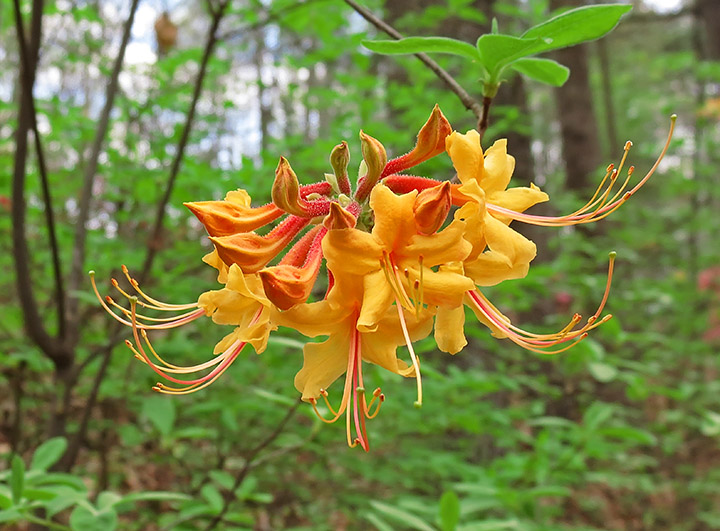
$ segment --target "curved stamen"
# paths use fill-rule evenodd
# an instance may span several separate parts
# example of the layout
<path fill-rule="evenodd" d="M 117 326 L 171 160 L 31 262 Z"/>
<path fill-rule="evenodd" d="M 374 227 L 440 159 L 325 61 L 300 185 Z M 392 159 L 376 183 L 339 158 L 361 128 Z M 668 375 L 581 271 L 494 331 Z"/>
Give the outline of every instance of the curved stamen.
<path fill-rule="evenodd" d="M 185 310 L 197 307 L 197 302 L 185 304 L 171 304 L 160 301 L 149 296 L 141 290 L 138 282 L 130 276 L 128 269 L 125 265 L 122 265 L 122 271 L 132 286 L 142 298 L 162 309 L 173 310 Z"/>
<path fill-rule="evenodd" d="M 148 325 L 140 323 L 135 324 L 141 329 L 168 329 L 177 327 L 190 322 L 205 314 L 204 310 L 200 309 L 196 309 L 195 311 L 185 314 L 181 317 L 170 321 L 164 324 L 156 325 Z M 106 302 L 99 292 L 95 280 L 95 271 L 90 271 L 91 284 L 94 292 L 103 309 L 117 321 L 129 327 L 134 327 L 133 323 L 117 315 Z M 138 304 L 137 297 L 130 296 L 130 300 L 135 299 L 135 304 Z M 114 302 L 111 298 L 107 297 L 112 305 Z"/>
<path fill-rule="evenodd" d="M 545 216 L 526 214 L 518 212 L 490 203 L 486 204 L 487 210 L 492 213 L 530 224 L 545 226 L 567 226 L 594 222 L 604 218 L 616 210 L 626 202 L 646 183 L 655 172 L 668 150 L 674 131 L 677 116 L 672 114 L 670 130 L 663 149 L 648 173 L 632 188 L 628 191 L 624 192 L 634 171 L 634 167 L 630 167 L 627 178 L 620 188 L 608 202 L 602 201 L 595 207 L 596 200 L 592 199 L 583 207 L 574 213 L 563 216 Z M 608 169 L 615 175 L 619 174 L 625 161 L 632 143 L 628 142 L 625 146 L 625 151 L 620 164 L 617 170 Z M 611 183 L 602 196 L 608 196 L 616 180 L 611 177 Z M 593 196 L 595 199 L 607 178 L 607 174 Z M 591 212 L 587 210 L 591 208 L 595 208 Z"/>
<path fill-rule="evenodd" d="M 468 295 L 474 306 L 483 316 L 506 335 L 510 340 L 526 349 L 543 354 L 555 354 L 567 350 L 586 337 L 588 332 L 608 321 L 612 316 L 608 315 L 598 320 L 604 308 L 608 298 L 613 275 L 616 253 L 612 251 L 610 255 L 606 285 L 602 299 L 595 313 L 589 318 L 584 326 L 579 329 L 574 329 L 581 319 L 580 314 L 575 314 L 569 323 L 559 332 L 548 334 L 539 334 L 528 332 L 513 325 L 479 290 L 469 291 Z M 567 342 L 573 343 L 560 349 L 548 350 L 548 348 Z"/>
<path fill-rule="evenodd" d="M 396 306 L 401 327 L 403 334 L 415 371 L 417 386 L 417 399 L 414 405 L 418 407 L 422 406 L 422 383 L 419 360 L 413 348 L 412 341 L 409 335 L 401 304 L 396 297 Z"/>

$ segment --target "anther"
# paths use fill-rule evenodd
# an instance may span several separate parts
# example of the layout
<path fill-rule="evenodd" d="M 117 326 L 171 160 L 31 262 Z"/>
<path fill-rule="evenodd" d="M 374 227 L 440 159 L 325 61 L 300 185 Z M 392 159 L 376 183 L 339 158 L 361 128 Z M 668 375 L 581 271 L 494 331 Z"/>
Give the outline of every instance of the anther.
<path fill-rule="evenodd" d="M 381 391 L 381 387 L 380 389 L 379 387 L 374 390 L 373 395 L 375 397 L 383 396 Z"/>
<path fill-rule="evenodd" d="M 628 170 L 628 176 L 632 176 L 632 175 L 634 172 L 635 168 L 634 166 L 630 166 Z"/>
<path fill-rule="evenodd" d="M 420 409 L 422 406 L 422 402 L 418 401 L 415 401 L 414 404 L 413 404 L 416 409 Z"/>
<path fill-rule="evenodd" d="M 614 164 L 612 163 L 610 163 L 607 168 L 606 171 L 608 173 L 610 173 L 614 168 Z"/>
<path fill-rule="evenodd" d="M 88 275 L 92 277 L 96 276 L 95 275 L 95 271 L 94 270 L 90 270 L 89 272 L 88 270 Z"/>
<path fill-rule="evenodd" d="M 358 386 L 356 389 L 356 392 L 359 394 L 364 394 L 365 392 L 365 388 L 363 387 Z"/>
<path fill-rule="evenodd" d="M 123 263 L 121 267 L 124 274 L 128 274 L 128 269 Z"/>
<path fill-rule="evenodd" d="M 114 278 L 111 278 L 111 283 L 113 286 L 117 288 L 119 285 L 118 281 Z"/>
<path fill-rule="evenodd" d="M 627 151 L 633 146 L 633 145 L 632 141 L 627 141 L 624 147 L 624 150 Z"/>

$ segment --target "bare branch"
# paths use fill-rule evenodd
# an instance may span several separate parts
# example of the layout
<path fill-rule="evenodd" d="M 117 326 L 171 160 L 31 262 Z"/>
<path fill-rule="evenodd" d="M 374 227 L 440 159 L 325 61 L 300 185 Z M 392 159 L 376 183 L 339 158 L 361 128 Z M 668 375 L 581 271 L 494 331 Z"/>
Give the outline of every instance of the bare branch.
<path fill-rule="evenodd" d="M 105 104 L 100 116 L 89 158 L 85 168 L 81 193 L 78 206 L 79 210 L 75 233 L 70 278 L 70 292 L 77 290 L 85 279 L 83 267 L 85 259 L 87 235 L 87 221 L 89 217 L 92 192 L 98 165 L 99 157 L 108 129 L 110 116 L 118 88 L 119 75 L 122 69 L 125 52 L 130 39 L 132 27 L 139 0 L 133 0 L 128 18 L 124 25 L 122 40 L 113 68 L 111 75 L 106 87 Z M 71 343 L 75 343 L 79 334 L 80 319 L 78 319 L 78 299 L 74 297 L 69 300 L 67 310 L 68 320 L 72 329 Z"/>
<path fill-rule="evenodd" d="M 457 95 L 463 105 L 475 115 L 478 120 L 481 120 L 483 116 L 483 106 L 475 99 L 466 92 L 452 76 L 425 53 L 416 53 L 415 56 L 419 59 L 449 87 L 451 91 Z M 353 0 L 344 0 L 348 5 L 369 22 L 395 39 L 401 39 L 404 37 L 397 30 L 376 16 L 370 11 Z"/>
<path fill-rule="evenodd" d="M 35 144 L 37 151 L 44 198 L 46 202 L 45 209 L 52 250 L 58 301 L 64 297 L 51 207 L 43 154 L 38 135 L 34 102 L 32 95 L 41 39 L 43 4 L 43 0 L 34 0 L 31 18 L 30 43 L 26 43 L 19 0 L 14 0 L 15 22 L 21 62 L 20 89 L 21 96 L 18 113 L 18 123 L 15 133 L 16 150 L 14 160 L 12 191 L 13 251 L 18 295 L 28 335 L 54 363 L 57 368 L 65 369 L 72 363 L 61 343 L 53 339 L 44 326 L 33 291 L 29 251 L 25 228 L 26 207 L 25 194 L 26 169 L 28 150 L 28 133 L 31 128 L 35 130 Z M 59 332 L 63 332 L 64 309 L 58 305 Z"/>
<path fill-rule="evenodd" d="M 230 490 L 231 496 L 235 493 L 242 483 L 252 468 L 258 455 L 274 441 L 282 432 L 287 424 L 295 414 L 302 402 L 299 398 L 294 405 L 289 409 L 285 416 L 270 434 L 254 448 L 250 452 L 246 458 L 244 465 L 235 478 L 234 484 Z M 205 531 L 209 531 L 215 528 L 222 520 L 229 509 L 230 505 L 233 500 L 233 496 L 225 497 L 221 511 L 213 518 L 205 529 Z"/>

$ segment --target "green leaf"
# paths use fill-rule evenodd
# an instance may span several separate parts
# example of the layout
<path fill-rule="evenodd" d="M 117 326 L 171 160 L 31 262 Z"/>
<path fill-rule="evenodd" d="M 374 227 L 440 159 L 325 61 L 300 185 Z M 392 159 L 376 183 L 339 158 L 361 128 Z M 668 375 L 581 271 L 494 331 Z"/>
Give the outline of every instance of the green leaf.
<path fill-rule="evenodd" d="M 530 78 L 552 86 L 562 86 L 568 79 L 570 72 L 568 68 L 553 60 L 544 58 L 521 58 L 510 64 L 511 68 Z"/>
<path fill-rule="evenodd" d="M 15 454 L 12 459 L 11 466 L 12 474 L 11 472 L 10 483 L 12 495 L 12 499 L 15 504 L 19 503 L 22 496 L 24 485 L 25 465 L 21 457 Z"/>
<path fill-rule="evenodd" d="M 598 381 L 602 383 L 606 383 L 611 381 L 615 379 L 618 373 L 617 369 L 611 365 L 605 363 L 599 362 L 593 362 L 588 364 L 588 369 L 593 377 Z"/>
<path fill-rule="evenodd" d="M 13 504 L 12 500 L 8 497 L 1 493 L 0 494 L 0 511 L 3 511 L 9 509 Z"/>
<path fill-rule="evenodd" d="M 478 52 L 471 44 L 458 40 L 442 37 L 410 37 L 398 40 L 394 40 L 362 41 L 363 46 L 374 52 L 384 54 L 403 54 L 426 53 L 444 53 L 461 56 L 474 60 L 479 60 Z"/>
<path fill-rule="evenodd" d="M 653 434 L 647 431 L 627 426 L 623 427 L 612 427 L 604 428 L 598 432 L 606 437 L 616 438 L 639 443 L 644 445 L 653 446 L 657 444 L 657 439 Z"/>
<path fill-rule="evenodd" d="M 616 26 L 623 15 L 632 9 L 632 5 L 624 4 L 604 4 L 576 8 L 565 12 L 527 30 L 521 37 L 526 38 L 538 38 L 543 40 L 534 53 L 538 53 L 570 46 L 602 37 Z"/>
<path fill-rule="evenodd" d="M 215 513 L 219 513 L 223 506 L 223 498 L 219 491 L 211 484 L 207 484 L 202 487 L 201 492 L 202 497 L 204 498 Z"/>
<path fill-rule="evenodd" d="M 382 513 L 386 516 L 402 524 L 406 527 L 420 531 L 434 531 L 432 527 L 415 515 L 391 505 L 376 501 L 371 501 L 370 503 L 374 509 Z"/>
<path fill-rule="evenodd" d="M 480 54 L 482 63 L 491 75 L 497 76 L 502 67 L 518 59 L 534 53 L 540 43 L 540 39 L 536 38 L 523 38 L 506 35 L 484 34 L 477 40 L 477 48 Z"/>
<path fill-rule="evenodd" d="M 442 531 L 454 531 L 457 527 L 460 516 L 460 502 L 458 496 L 452 491 L 446 491 L 441 497 L 439 505 L 439 517 Z"/>
<path fill-rule="evenodd" d="M 91 508 L 79 504 L 71 513 L 70 522 L 70 527 L 75 531 L 112 531 L 116 528 L 118 517 L 114 510 L 95 511 Z"/>
<path fill-rule="evenodd" d="M 45 471 L 58 461 L 64 453 L 68 443 L 64 437 L 56 437 L 46 441 L 36 449 L 31 460 L 30 469 L 35 470 Z"/>
<path fill-rule="evenodd" d="M 180 493 L 161 491 L 148 491 L 146 492 L 142 492 L 130 493 L 117 502 L 118 504 L 123 503 L 134 503 L 140 501 L 184 501 L 192 499 L 190 496 Z"/>
<path fill-rule="evenodd" d="M 700 429 L 703 435 L 710 437 L 720 435 L 720 414 L 716 413 L 712 411 L 705 411 L 704 414 Z"/>
<path fill-rule="evenodd" d="M 161 434 L 167 436 L 170 432 L 174 424 L 175 416 L 175 403 L 171 398 L 163 396 L 148 397 L 143 404 L 142 411 L 143 415 L 150 420 L 152 424 L 156 427 Z"/>

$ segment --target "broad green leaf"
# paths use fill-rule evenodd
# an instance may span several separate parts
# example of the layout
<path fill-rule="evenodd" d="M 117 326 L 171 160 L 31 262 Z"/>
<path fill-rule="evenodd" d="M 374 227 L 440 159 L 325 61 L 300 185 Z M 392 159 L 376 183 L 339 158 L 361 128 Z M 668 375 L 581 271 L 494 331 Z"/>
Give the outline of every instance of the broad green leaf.
<path fill-rule="evenodd" d="M 154 396 L 146 399 L 143 404 L 142 411 L 143 415 L 150 420 L 162 435 L 168 435 L 173 428 L 175 417 L 175 403 L 171 398 L 164 396 Z"/>
<path fill-rule="evenodd" d="M 15 504 L 19 503 L 22 496 L 24 485 L 25 465 L 21 457 L 15 454 L 12 459 L 11 466 L 12 473 L 10 479 L 10 484 L 12 495 L 12 499 Z"/>
<path fill-rule="evenodd" d="M 477 48 L 480 54 L 482 63 L 491 75 L 497 76 L 499 69 L 508 64 L 518 59 L 534 53 L 540 42 L 539 38 L 523 38 L 506 35 L 484 34 L 477 40 Z"/>
<path fill-rule="evenodd" d="M 712 411 L 705 411 L 704 414 L 700 429 L 703 434 L 710 437 L 720 435 L 720 414 L 716 413 Z"/>
<path fill-rule="evenodd" d="M 67 440 L 63 437 L 56 437 L 46 441 L 36 449 L 31 460 L 30 469 L 35 470 L 45 471 L 59 460 L 62 456 L 67 446 Z"/>
<path fill-rule="evenodd" d="M 618 373 L 617 369 L 611 365 L 605 363 L 599 362 L 593 362 L 588 364 L 588 369 L 593 377 L 598 381 L 602 383 L 606 383 L 611 381 L 615 379 Z"/>
<path fill-rule="evenodd" d="M 562 86 L 568 79 L 570 72 L 568 68 L 551 59 L 541 58 L 521 58 L 512 63 L 509 67 L 530 78 L 552 86 Z"/>
<path fill-rule="evenodd" d="M 452 491 L 446 491 L 441 497 L 439 505 L 439 518 L 442 531 L 454 531 L 457 527 L 460 516 L 460 502 L 457 495 Z"/>
<path fill-rule="evenodd" d="M 133 493 L 123 496 L 123 498 L 117 502 L 118 504 L 133 503 L 140 501 L 182 501 L 191 500 L 190 496 L 184 494 L 164 491 L 149 491 L 145 492 L 139 492 Z"/>
<path fill-rule="evenodd" d="M 79 505 L 71 512 L 70 523 L 70 527 L 75 531 L 112 531 L 116 528 L 118 517 L 114 510 L 94 511 L 83 505 Z"/>
<path fill-rule="evenodd" d="M 10 497 L 4 495 L 4 494 L 0 493 L 0 511 L 2 511 L 6 510 L 11 507 L 13 503 Z"/>
<path fill-rule="evenodd" d="M 463 56 L 472 60 L 477 60 L 479 59 L 477 50 L 470 44 L 462 41 L 443 37 L 409 37 L 404 39 L 396 40 L 362 41 L 363 46 L 376 53 L 389 54 L 439 53 L 445 53 L 455 55 Z"/>
<path fill-rule="evenodd" d="M 110 491 L 105 491 L 100 493 L 97 500 L 97 507 L 101 510 L 107 509 L 112 507 L 122 500 L 122 497 L 118 494 L 114 492 Z"/>
<path fill-rule="evenodd" d="M 527 529 L 516 519 L 505 520 L 493 519 L 486 519 L 467 523 L 457 529 L 460 531 L 499 531 L 512 530 Z"/>
<path fill-rule="evenodd" d="M 215 513 L 219 513 L 223 506 L 223 498 L 219 491 L 211 484 L 207 484 L 202 487 L 201 492 L 202 497 L 204 498 Z"/>
<path fill-rule="evenodd" d="M 363 516 L 376 528 L 380 531 L 394 531 L 394 527 L 381 519 L 377 515 L 373 513 L 368 513 Z"/>
<path fill-rule="evenodd" d="M 434 531 L 431 526 L 415 515 L 391 505 L 376 501 L 371 501 L 370 503 L 374 509 L 380 512 L 386 516 L 402 524 L 406 527 L 420 531 Z"/>
<path fill-rule="evenodd" d="M 656 437 L 651 433 L 647 431 L 627 426 L 623 427 L 614 427 L 604 428 L 598 432 L 605 436 L 632 441 L 649 446 L 653 446 L 658 443 Z"/>
<path fill-rule="evenodd" d="M 632 9 L 632 5 L 624 4 L 604 4 L 576 8 L 565 12 L 527 30 L 521 37 L 526 38 L 537 38 L 542 39 L 533 53 L 539 53 L 570 46 L 602 37 L 616 26 L 623 15 Z"/>
<path fill-rule="evenodd" d="M 585 412 L 583 416 L 583 422 L 584 426 L 591 430 L 595 430 L 602 424 L 611 417 L 615 410 L 613 406 L 609 404 L 601 402 L 594 402 Z"/>
<path fill-rule="evenodd" d="M 29 500 L 49 501 L 57 497 L 57 493 L 55 491 L 48 489 L 30 489 L 26 488 L 23 492 L 24 497 Z"/>

